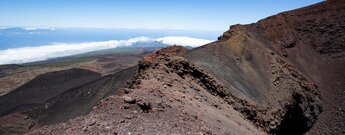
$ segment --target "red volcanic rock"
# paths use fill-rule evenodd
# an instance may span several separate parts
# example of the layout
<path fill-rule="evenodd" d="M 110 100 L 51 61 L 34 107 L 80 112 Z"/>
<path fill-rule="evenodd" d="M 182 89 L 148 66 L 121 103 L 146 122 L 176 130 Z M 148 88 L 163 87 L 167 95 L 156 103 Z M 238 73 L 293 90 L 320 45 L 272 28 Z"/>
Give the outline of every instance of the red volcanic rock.
<path fill-rule="evenodd" d="M 151 61 L 155 59 L 159 56 L 164 56 L 162 55 L 171 56 L 179 56 L 187 52 L 188 49 L 182 46 L 178 46 L 174 45 L 175 46 L 170 46 L 159 50 L 154 53 L 147 56 L 145 56 L 143 60 L 146 61 Z"/>

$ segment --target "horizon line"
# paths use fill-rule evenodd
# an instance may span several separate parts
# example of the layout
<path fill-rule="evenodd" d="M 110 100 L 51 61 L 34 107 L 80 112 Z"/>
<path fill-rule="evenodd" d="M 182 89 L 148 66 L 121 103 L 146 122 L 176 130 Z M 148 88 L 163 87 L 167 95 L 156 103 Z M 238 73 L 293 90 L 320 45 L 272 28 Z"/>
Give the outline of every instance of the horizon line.
<path fill-rule="evenodd" d="M 0 26 L 0 30 L 3 29 L 17 28 L 28 29 L 28 30 L 33 29 L 31 30 L 38 29 L 130 29 L 128 30 L 133 29 L 150 30 L 177 30 L 194 31 L 225 31 L 229 29 L 222 30 L 220 29 L 193 29 L 181 28 L 163 27 L 106 27 L 88 26 L 85 27 L 81 26 L 77 27 L 71 26 L 62 27 L 58 26 L 53 26 L 49 27 L 45 26 Z M 231 26 L 230 24 L 229 27 Z"/>

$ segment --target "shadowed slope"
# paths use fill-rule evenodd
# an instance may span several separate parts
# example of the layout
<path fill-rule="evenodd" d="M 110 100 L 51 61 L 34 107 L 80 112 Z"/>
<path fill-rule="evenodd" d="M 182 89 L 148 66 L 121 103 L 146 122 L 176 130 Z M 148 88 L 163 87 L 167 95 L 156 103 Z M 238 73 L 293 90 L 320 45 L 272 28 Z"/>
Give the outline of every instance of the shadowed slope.
<path fill-rule="evenodd" d="M 279 108 L 280 101 L 292 94 L 295 88 L 299 85 L 301 92 L 307 91 L 312 92 L 303 96 L 308 100 L 312 97 L 315 98 L 316 93 L 304 88 L 304 85 L 299 84 L 291 84 L 290 80 L 294 78 L 301 81 L 305 80 L 313 85 L 313 81 L 317 85 L 325 103 L 324 108 L 316 125 L 310 132 L 312 134 L 319 132 L 326 134 L 338 134 L 345 131 L 343 123 L 344 118 L 344 111 L 337 108 L 343 108 L 344 104 L 344 90 L 345 74 L 344 70 L 345 60 L 344 34 L 345 22 L 345 1 L 326 1 L 307 7 L 283 13 L 261 20 L 257 23 L 246 25 L 237 25 L 233 26 L 219 38 L 219 41 L 193 50 L 186 54 L 186 58 L 198 65 L 204 68 L 229 87 L 232 87 L 234 92 L 258 103 L 262 106 L 270 107 L 272 105 Z M 306 132 L 308 128 L 297 132 L 290 133 L 291 129 L 298 129 L 294 125 L 302 123 L 306 123 L 303 117 L 297 116 L 295 120 L 284 120 L 281 126 L 276 133 L 281 134 L 300 134 Z M 301 109 L 305 116 L 312 115 L 316 116 L 322 109 L 318 109 L 317 113 L 309 110 L 316 110 L 311 103 L 308 109 Z M 292 115 L 290 110 L 285 113 L 289 116 L 295 116 L 299 109 L 292 106 L 293 111 Z M 290 70 L 285 75 L 282 71 L 286 71 L 286 69 Z M 305 74 L 296 75 L 299 72 L 303 72 Z M 313 119 L 308 119 L 314 122 L 316 117 Z M 310 122 L 307 127 L 311 127 Z M 295 65 L 293 67 L 286 65 Z"/>
<path fill-rule="evenodd" d="M 94 81 L 102 76 L 98 73 L 86 70 L 78 69 L 70 69 L 68 70 L 60 71 L 43 74 L 38 76 L 29 82 L 23 85 L 17 89 L 5 95 L 0 97 L 0 115 L 4 115 L 8 114 L 12 112 L 24 110 L 32 105 L 44 103 L 50 99 L 67 91 L 70 89 L 82 86 L 89 82 Z"/>
<path fill-rule="evenodd" d="M 44 74 L 37 77 L 23 86 L 0 98 L 2 111 L 8 110 L 6 114 L 10 114 L 1 118 L 0 119 L 0 131 L 4 133 L 23 133 L 40 126 L 49 124 L 53 124 L 66 121 L 73 118 L 89 113 L 96 104 L 102 99 L 110 95 L 114 95 L 119 88 L 125 86 L 127 80 L 131 78 L 137 71 L 137 67 L 132 67 L 130 68 L 121 70 L 109 75 L 102 77 L 98 73 L 86 70 L 78 69 L 74 69 Z M 89 73 L 94 76 L 86 75 Z"/>

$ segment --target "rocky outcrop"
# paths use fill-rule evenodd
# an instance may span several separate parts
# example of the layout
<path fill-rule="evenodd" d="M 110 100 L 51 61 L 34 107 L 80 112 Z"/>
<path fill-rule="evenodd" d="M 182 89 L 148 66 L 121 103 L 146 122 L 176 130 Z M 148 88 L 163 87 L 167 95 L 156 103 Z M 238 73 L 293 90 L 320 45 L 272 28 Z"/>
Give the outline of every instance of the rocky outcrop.
<path fill-rule="evenodd" d="M 171 46 L 164 48 L 163 48 L 151 54 L 144 57 L 142 62 L 147 61 L 152 61 L 156 59 L 158 58 L 156 57 L 165 56 L 179 56 L 187 52 L 189 50 L 186 48 L 181 46 L 173 45 L 175 46 Z"/>
<path fill-rule="evenodd" d="M 234 94 L 231 89 L 205 70 L 199 67 L 182 57 L 171 54 L 163 54 L 139 62 L 139 72 L 132 79 L 128 81 L 126 88 L 120 90 L 117 95 L 109 97 L 98 104 L 90 114 L 68 122 L 68 126 L 60 124 L 44 129 L 39 129 L 31 133 L 33 134 L 49 132 L 55 134 L 71 134 L 83 132 L 93 134 L 116 132 L 116 133 L 123 134 L 127 132 L 134 133 L 175 133 L 184 134 L 209 133 L 218 134 L 227 133 L 250 134 L 265 134 L 263 131 L 274 134 L 281 134 L 286 132 L 299 134 L 303 133 L 312 126 L 321 110 L 320 102 L 318 98 L 316 87 L 296 71 L 294 67 L 288 64 L 283 60 L 277 58 L 277 72 L 276 78 L 280 78 L 279 83 L 289 83 L 291 88 L 289 89 L 282 88 L 282 92 L 277 91 L 276 95 L 270 95 L 280 99 L 270 99 L 274 102 L 279 102 L 282 106 L 262 106 L 245 97 Z M 84 123 L 91 119 L 97 122 L 113 123 L 119 120 L 125 119 L 118 124 L 110 124 L 106 130 L 102 125 L 96 124 L 78 125 L 78 123 Z M 297 132 L 290 132 L 293 127 L 296 123 L 300 130 L 292 130 Z M 144 118 L 145 123 L 136 121 L 140 118 Z M 167 52 L 174 47 L 161 49 Z M 165 125 L 166 122 L 177 126 L 169 126 Z M 277 94 L 285 93 L 285 96 L 281 96 Z M 161 124 L 153 126 L 153 122 Z M 105 116 L 107 120 L 100 120 Z M 149 117 L 152 115 L 157 117 Z M 64 130 L 72 128 L 72 130 Z"/>
<path fill-rule="evenodd" d="M 87 134 L 101 134 L 105 133 L 128 134 L 150 134 L 154 133 L 161 134 L 259 134 L 266 134 L 257 129 L 252 123 L 248 121 L 227 102 L 233 102 L 232 98 L 222 85 L 210 75 L 200 68 L 185 60 L 183 57 L 170 54 L 168 55 L 157 55 L 154 59 L 144 60 L 139 63 L 139 68 L 138 73 L 129 80 L 126 88 L 119 90 L 117 95 L 111 96 L 101 101 L 93 110 L 90 114 L 71 120 L 64 124 L 59 124 L 35 130 L 28 134 L 43 134 L 47 133 L 56 134 L 76 134 L 80 133 Z M 166 52 L 174 47 L 162 49 Z"/>

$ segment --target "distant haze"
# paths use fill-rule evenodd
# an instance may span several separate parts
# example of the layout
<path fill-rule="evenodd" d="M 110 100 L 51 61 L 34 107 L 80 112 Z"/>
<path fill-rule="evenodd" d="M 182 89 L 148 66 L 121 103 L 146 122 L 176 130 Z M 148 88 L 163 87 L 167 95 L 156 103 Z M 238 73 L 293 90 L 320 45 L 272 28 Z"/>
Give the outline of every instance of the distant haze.
<path fill-rule="evenodd" d="M 178 45 L 195 47 L 203 45 L 212 42 L 211 40 L 200 39 L 185 37 L 164 37 L 155 39 L 147 37 L 136 37 L 138 38 L 133 38 L 126 40 L 114 40 L 98 42 L 71 43 L 59 43 L 47 45 L 44 45 L 36 47 L 28 47 L 18 48 L 12 49 L 0 50 L 0 64 L 17 64 L 30 62 L 47 60 L 47 59 L 60 57 L 73 55 L 88 52 L 100 50 L 104 49 L 108 49 L 120 47 L 129 47 L 134 44 L 159 42 L 166 45 Z"/>

